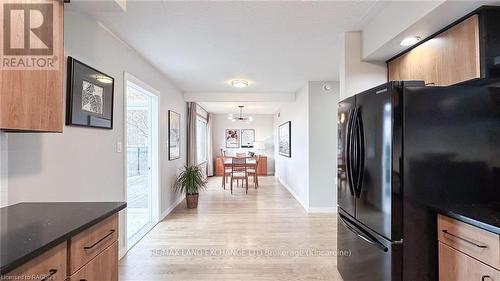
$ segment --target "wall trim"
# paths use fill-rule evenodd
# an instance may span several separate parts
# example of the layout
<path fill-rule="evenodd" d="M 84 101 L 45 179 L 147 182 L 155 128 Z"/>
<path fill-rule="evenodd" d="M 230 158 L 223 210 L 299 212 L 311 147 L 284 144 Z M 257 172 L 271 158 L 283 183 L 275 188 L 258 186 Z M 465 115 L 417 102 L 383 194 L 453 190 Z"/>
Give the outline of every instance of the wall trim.
<path fill-rule="evenodd" d="M 337 208 L 335 207 L 309 207 L 308 213 L 329 213 L 336 214 L 337 212 Z"/>
<path fill-rule="evenodd" d="M 157 224 L 164 220 L 179 204 L 183 202 L 185 197 L 179 195 L 175 202 L 168 207 L 165 211 L 160 214 L 159 220 L 156 224 L 151 230 L 155 228 Z M 119 260 L 120 260 L 126 255 L 128 251 L 126 247 L 121 247 L 119 251 Z M 140 239 L 142 240 L 144 237 Z M 137 245 L 137 243 L 133 246 Z"/>
<path fill-rule="evenodd" d="M 161 213 L 160 217 L 160 221 L 164 220 L 178 205 L 184 201 L 185 197 L 183 196 L 179 196 L 173 204 L 163 212 Z"/>
<path fill-rule="evenodd" d="M 288 191 L 295 199 L 295 200 L 299 202 L 302 207 L 303 207 L 306 212 L 309 212 L 309 206 L 304 203 L 301 199 L 293 190 L 290 186 L 283 181 L 282 180 L 279 176 L 276 176 L 276 177 L 281 185 L 285 187 Z"/>

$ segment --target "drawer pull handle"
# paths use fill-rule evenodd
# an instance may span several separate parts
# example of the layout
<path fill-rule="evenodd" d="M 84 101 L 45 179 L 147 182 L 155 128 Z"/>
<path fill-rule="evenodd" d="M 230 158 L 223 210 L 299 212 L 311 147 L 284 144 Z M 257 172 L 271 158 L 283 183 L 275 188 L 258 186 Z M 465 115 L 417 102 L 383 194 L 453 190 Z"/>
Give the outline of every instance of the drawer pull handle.
<path fill-rule="evenodd" d="M 110 236 L 116 231 L 113 229 L 111 230 L 110 231 L 107 235 L 106 235 L 90 246 L 87 246 L 83 248 L 86 250 L 88 250 L 93 248 Z"/>
<path fill-rule="evenodd" d="M 49 269 L 49 274 L 42 279 L 41 281 L 45 281 L 50 280 L 53 275 L 57 273 L 58 270 L 56 269 L 51 269 L 50 271 Z"/>
<path fill-rule="evenodd" d="M 443 233 L 450 236 L 465 242 L 475 246 L 479 248 L 487 248 L 487 246 L 485 245 L 478 244 L 469 240 L 466 239 L 458 236 L 451 233 L 446 230 L 442 230 Z"/>
<path fill-rule="evenodd" d="M 490 276 L 486 275 L 483 275 L 481 279 L 481 281 L 485 281 L 492 280 Z"/>

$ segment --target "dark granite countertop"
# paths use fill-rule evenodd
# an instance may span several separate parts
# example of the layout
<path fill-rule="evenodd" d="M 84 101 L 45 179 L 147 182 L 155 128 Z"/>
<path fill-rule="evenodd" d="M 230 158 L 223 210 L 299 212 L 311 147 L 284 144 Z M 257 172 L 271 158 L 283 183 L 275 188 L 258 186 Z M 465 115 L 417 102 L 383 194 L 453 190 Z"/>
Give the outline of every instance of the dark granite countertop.
<path fill-rule="evenodd" d="M 478 227 L 486 230 L 500 235 L 500 204 L 491 203 L 493 204 L 453 204 L 433 207 L 440 213 L 464 222 Z"/>
<path fill-rule="evenodd" d="M 55 202 L 53 203 L 21 203 L 6 207 L 0 209 L 0 275 L 4 274 L 41 254 L 86 229 L 98 223 L 125 208 L 127 203 L 121 202 Z"/>

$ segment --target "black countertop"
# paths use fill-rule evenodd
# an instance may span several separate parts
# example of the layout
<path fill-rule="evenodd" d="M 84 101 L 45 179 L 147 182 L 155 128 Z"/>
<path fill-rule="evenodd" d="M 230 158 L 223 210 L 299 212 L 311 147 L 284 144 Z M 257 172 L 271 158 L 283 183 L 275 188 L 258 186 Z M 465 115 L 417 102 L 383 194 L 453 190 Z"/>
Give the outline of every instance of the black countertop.
<path fill-rule="evenodd" d="M 478 227 L 486 230 L 500 235 L 500 204 L 454 204 L 439 206 L 434 206 L 437 212 Z"/>
<path fill-rule="evenodd" d="M 6 207 L 0 209 L 0 275 L 4 274 L 41 254 L 86 229 L 98 223 L 125 208 L 127 203 L 121 202 L 55 202 L 53 203 L 21 203 Z"/>

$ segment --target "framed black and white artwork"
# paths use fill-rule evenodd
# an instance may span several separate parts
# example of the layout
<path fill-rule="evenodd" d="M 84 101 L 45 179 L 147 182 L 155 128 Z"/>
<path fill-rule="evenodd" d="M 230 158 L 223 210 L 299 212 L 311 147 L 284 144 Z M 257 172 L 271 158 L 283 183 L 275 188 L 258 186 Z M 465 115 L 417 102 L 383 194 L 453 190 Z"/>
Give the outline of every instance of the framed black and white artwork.
<path fill-rule="evenodd" d="M 169 142 L 168 146 L 169 154 L 169 160 L 174 160 L 180 158 L 181 146 L 180 142 L 181 138 L 181 118 L 180 114 L 170 110 L 168 112 L 168 130 L 169 134 L 168 138 Z"/>
<path fill-rule="evenodd" d="M 241 147 L 244 148 L 252 148 L 254 147 L 255 137 L 255 130 L 253 129 L 242 129 L 241 132 Z"/>
<path fill-rule="evenodd" d="M 114 78 L 71 57 L 68 57 L 67 105 L 66 114 L 66 125 L 70 125 L 109 129 L 113 129 L 113 106 L 114 84 Z"/>
<path fill-rule="evenodd" d="M 278 132 L 279 146 L 279 154 L 283 156 L 291 158 L 291 121 L 288 121 L 279 126 Z"/>
<path fill-rule="evenodd" d="M 238 129 L 226 129 L 225 132 L 225 140 L 226 148 L 239 148 L 240 146 L 240 130 Z"/>

